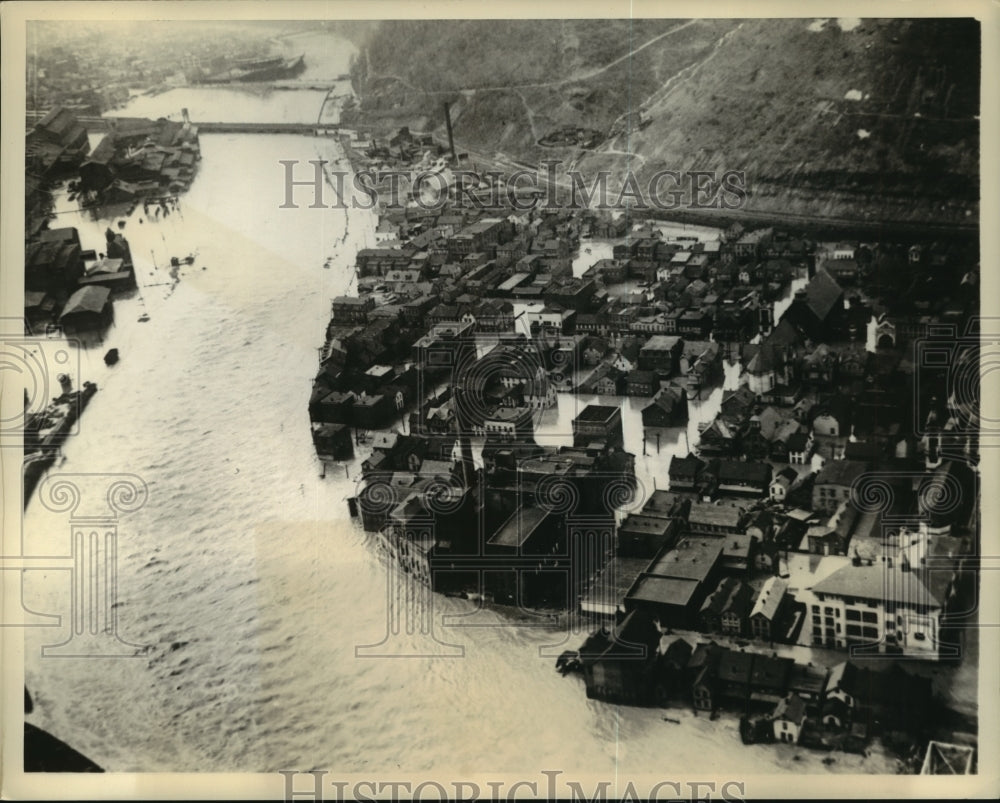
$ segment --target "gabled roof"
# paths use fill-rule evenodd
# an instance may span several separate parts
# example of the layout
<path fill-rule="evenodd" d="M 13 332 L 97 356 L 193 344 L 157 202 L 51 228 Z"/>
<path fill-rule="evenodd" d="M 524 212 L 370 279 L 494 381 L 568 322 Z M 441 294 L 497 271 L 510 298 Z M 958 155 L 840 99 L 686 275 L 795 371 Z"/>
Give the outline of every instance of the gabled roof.
<path fill-rule="evenodd" d="M 772 716 L 774 720 L 783 720 L 792 722 L 797 725 L 801 726 L 806 717 L 806 710 L 805 703 L 796 693 L 792 693 L 787 696 L 778 702 Z"/>
<path fill-rule="evenodd" d="M 764 584 L 750 613 L 751 617 L 762 615 L 767 619 L 773 621 L 775 615 L 788 587 L 788 582 L 778 577 L 770 577 Z"/>
<path fill-rule="evenodd" d="M 108 303 L 110 290 L 102 286 L 92 285 L 76 291 L 70 298 L 64 308 L 61 317 L 62 318 L 75 313 L 101 313 Z"/>

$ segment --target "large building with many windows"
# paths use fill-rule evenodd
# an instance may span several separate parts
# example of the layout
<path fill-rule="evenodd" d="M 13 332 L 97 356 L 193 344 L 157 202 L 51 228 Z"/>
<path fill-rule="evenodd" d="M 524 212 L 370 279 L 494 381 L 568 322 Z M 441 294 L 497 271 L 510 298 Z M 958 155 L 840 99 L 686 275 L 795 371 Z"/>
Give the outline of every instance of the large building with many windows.
<path fill-rule="evenodd" d="M 926 585 L 920 573 L 913 571 L 905 561 L 896 564 L 891 560 L 862 566 L 848 565 L 822 580 L 811 589 L 817 600 L 811 607 L 812 641 L 814 645 L 837 648 L 871 645 L 872 652 L 904 654 L 909 656 L 935 659 L 939 657 L 940 620 L 945 605 Z"/>

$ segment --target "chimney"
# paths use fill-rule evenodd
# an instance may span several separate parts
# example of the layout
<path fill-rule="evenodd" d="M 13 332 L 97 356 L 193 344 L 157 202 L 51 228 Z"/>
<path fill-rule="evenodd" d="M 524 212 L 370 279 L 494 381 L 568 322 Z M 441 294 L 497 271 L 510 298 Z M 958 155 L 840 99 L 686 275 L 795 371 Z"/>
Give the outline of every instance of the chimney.
<path fill-rule="evenodd" d="M 188 108 L 184 107 L 182 110 L 182 118 L 185 124 L 190 124 L 190 120 Z"/>
<path fill-rule="evenodd" d="M 449 149 L 451 154 L 452 162 L 457 165 L 458 160 L 456 154 L 454 144 L 452 124 L 450 114 L 450 104 L 445 102 L 444 107 L 445 119 L 448 137 Z"/>

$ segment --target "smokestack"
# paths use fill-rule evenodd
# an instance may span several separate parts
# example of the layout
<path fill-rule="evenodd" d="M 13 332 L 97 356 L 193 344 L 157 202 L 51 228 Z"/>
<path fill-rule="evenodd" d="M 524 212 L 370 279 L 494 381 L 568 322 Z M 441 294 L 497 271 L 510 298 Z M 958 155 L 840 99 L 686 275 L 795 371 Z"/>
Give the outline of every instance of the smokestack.
<path fill-rule="evenodd" d="M 182 108 L 182 119 L 185 124 L 190 124 L 190 120 L 188 108 L 184 107 L 186 108 Z"/>
<path fill-rule="evenodd" d="M 449 146 L 453 164 L 457 165 L 457 159 L 454 144 L 452 125 L 450 114 L 450 104 L 445 102 L 444 110 Z"/>

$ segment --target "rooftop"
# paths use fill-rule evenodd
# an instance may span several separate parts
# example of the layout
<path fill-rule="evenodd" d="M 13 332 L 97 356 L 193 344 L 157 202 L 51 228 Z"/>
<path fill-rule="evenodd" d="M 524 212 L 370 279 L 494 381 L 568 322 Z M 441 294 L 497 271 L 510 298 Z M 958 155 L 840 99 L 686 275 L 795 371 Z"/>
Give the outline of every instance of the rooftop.
<path fill-rule="evenodd" d="M 641 577 L 629 595 L 631 599 L 661 604 L 683 606 L 688 605 L 694 596 L 699 586 L 699 581 L 691 579 L 647 575 Z"/>
<path fill-rule="evenodd" d="M 533 533 L 549 515 L 548 511 L 533 506 L 520 509 L 511 515 L 488 541 L 489 545 L 517 548 L 521 547 Z"/>
<path fill-rule="evenodd" d="M 620 407 L 609 405 L 589 404 L 576 417 L 573 421 L 584 423 L 608 423 L 612 421 L 616 415 L 620 415 Z"/>
<path fill-rule="evenodd" d="M 723 545 L 718 541 L 693 537 L 686 537 L 679 542 L 675 548 L 670 550 L 654 561 L 647 570 L 647 574 L 663 577 L 692 579 L 701 582 L 707 577 L 717 563 L 723 551 Z"/>
<path fill-rule="evenodd" d="M 878 562 L 870 566 L 844 566 L 812 587 L 813 593 L 883 602 L 892 602 L 915 606 L 919 604 L 940 609 L 943 605 L 926 586 L 915 572 L 905 570 L 898 562 L 893 564 Z"/>

